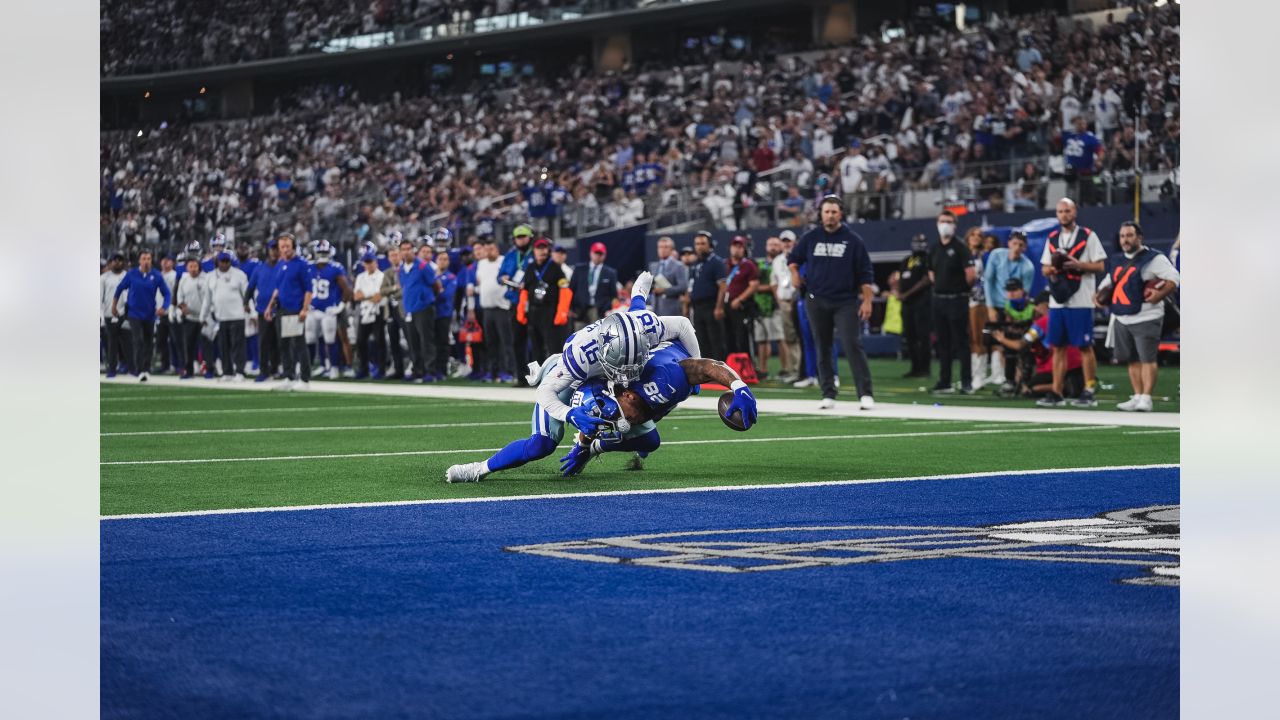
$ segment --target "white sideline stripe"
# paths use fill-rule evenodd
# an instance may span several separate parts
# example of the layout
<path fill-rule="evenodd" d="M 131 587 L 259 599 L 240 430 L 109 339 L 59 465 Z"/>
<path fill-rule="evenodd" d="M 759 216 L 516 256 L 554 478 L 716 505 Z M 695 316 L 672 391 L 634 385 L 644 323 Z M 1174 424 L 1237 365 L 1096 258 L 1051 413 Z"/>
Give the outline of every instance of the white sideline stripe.
<path fill-rule="evenodd" d="M 441 423 L 378 425 L 290 427 L 226 428 L 146 431 L 102 432 L 99 437 L 190 435 L 223 434 L 232 433 L 340 431 L 362 431 L 416 429 L 427 429 L 471 427 L 508 426 L 529 425 L 529 420 L 514 420 L 512 421 L 495 421 L 468 423 Z M 694 420 L 718 418 L 718 414 L 692 414 L 675 417 L 667 416 L 676 420 Z"/>
<path fill-rule="evenodd" d="M 128 395 L 116 394 L 100 397 L 100 403 L 115 402 L 140 402 L 144 401 L 155 402 L 162 402 L 172 400 L 189 400 L 194 399 L 207 400 L 211 399 L 224 400 L 241 400 L 247 397 L 256 397 L 256 393 L 247 392 L 235 393 L 222 393 L 210 392 L 202 394 L 177 394 L 173 395 L 165 394 L 132 394 Z"/>
<path fill-rule="evenodd" d="M 1092 472 L 1180 468 L 1179 463 L 1025 470 L 1014 470 L 883 478 L 744 485 L 624 490 L 465 498 L 450 498 L 269 507 L 221 509 L 100 516 L 100 521 L 259 513 L 444 504 L 458 504 L 639 495 L 758 490 L 769 490 L 936 480 L 960 480 L 1015 475 L 1019 476 Z"/>
<path fill-rule="evenodd" d="M 1142 431 L 1125 431 L 1121 434 L 1128 435 L 1142 435 L 1153 434 L 1176 433 L 1180 432 L 1180 429 L 1174 428 L 1172 429 L 1144 430 Z"/>
<path fill-rule="evenodd" d="M 473 407 L 476 403 L 447 403 L 433 402 L 429 401 L 418 403 L 386 403 L 374 405 L 344 405 L 338 404 L 322 406 L 259 408 L 169 410 L 145 411 L 109 411 L 101 412 L 101 416 L 149 416 L 227 414 L 292 412 L 310 412 L 333 411 L 344 412 L 348 410 L 393 409 L 407 408 L 425 410 L 449 407 Z"/>
<path fill-rule="evenodd" d="M 830 417 L 861 418 L 875 417 L 905 420 L 955 420 L 971 422 L 1016 422 L 1037 421 L 1056 424 L 1098 425 L 1102 424 L 1148 428 L 1170 428 L 1179 426 L 1178 413 L 1130 413 L 1097 409 L 1087 411 L 1058 408 L 1012 407 L 990 407 L 929 402 L 880 402 L 874 411 L 861 411 L 856 402 L 838 401 L 835 409 L 818 409 L 816 393 L 811 398 L 799 399 L 764 397 L 758 400 L 760 414 L 770 416 L 784 413 Z M 473 402 L 514 402 L 527 406 L 535 400 L 532 389 L 506 386 L 393 384 L 322 382 L 312 387 L 312 394 L 344 395 L 367 395 L 447 399 Z M 715 411 L 718 398 L 708 395 L 688 398 L 683 404 L 685 408 Z M 211 383 L 207 389 L 270 392 L 271 387 Z M 151 387 L 189 387 L 175 377 L 155 376 L 147 385 Z M 103 387 L 116 385 L 138 388 L 138 383 L 116 378 L 100 381 Z"/>
<path fill-rule="evenodd" d="M 663 442 L 663 445 L 688 445 L 777 442 L 899 438 L 1041 432 L 1066 432 L 1114 429 L 1118 426 L 1099 425 L 1040 428 L 1019 427 L 1002 429 L 924 432 L 831 435 L 691 440 Z M 475 448 L 465 449 L 433 450 L 282 456 L 156 460 L 114 461 L 99 462 L 101 466 L 186 464 L 202 464 L 228 462 L 257 462 L 342 459 L 374 457 L 410 456 L 467 453 L 495 452 L 501 448 Z"/>

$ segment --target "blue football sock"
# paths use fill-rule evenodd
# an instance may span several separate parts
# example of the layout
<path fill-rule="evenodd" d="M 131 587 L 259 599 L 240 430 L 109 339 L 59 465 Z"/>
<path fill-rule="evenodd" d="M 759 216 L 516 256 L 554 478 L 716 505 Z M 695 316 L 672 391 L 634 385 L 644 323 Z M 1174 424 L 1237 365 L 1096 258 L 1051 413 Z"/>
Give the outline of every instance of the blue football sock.
<path fill-rule="evenodd" d="M 594 444 L 595 449 L 600 452 L 617 452 L 634 451 L 642 453 L 646 456 L 660 447 L 660 439 L 658 431 L 654 429 L 642 436 L 627 438 L 617 441 L 608 442 L 597 440 Z"/>
<path fill-rule="evenodd" d="M 521 466 L 527 463 L 547 457 L 555 451 L 557 443 L 549 437 L 541 435 L 534 435 L 525 439 L 513 441 L 495 454 L 489 459 L 487 465 L 490 472 L 502 470 Z"/>

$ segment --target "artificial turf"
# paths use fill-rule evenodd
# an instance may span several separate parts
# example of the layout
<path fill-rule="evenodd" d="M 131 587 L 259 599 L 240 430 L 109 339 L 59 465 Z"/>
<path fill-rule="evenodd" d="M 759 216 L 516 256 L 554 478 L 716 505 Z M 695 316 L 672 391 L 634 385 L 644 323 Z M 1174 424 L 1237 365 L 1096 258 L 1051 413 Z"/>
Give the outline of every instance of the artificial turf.
<path fill-rule="evenodd" d="M 592 462 L 583 475 L 568 479 L 558 476 L 558 455 L 464 486 L 443 483 L 448 465 L 482 459 L 509 441 L 528 436 L 531 403 L 524 403 L 326 394 L 318 381 L 309 394 L 280 394 L 198 387 L 103 385 L 101 391 L 101 511 L 104 515 L 213 509 L 497 496 L 634 489 L 804 482 L 957 473 L 1178 462 L 1178 432 L 1128 428 L 888 419 L 871 417 L 766 416 L 747 434 L 732 433 L 709 411 L 679 410 L 660 424 L 664 444 L 640 472 L 626 471 L 626 455 L 607 455 Z M 761 397 L 804 397 L 798 393 L 763 386 Z M 881 399 L 891 392 L 891 381 L 878 379 Z M 882 377 L 895 369 L 877 362 L 875 369 Z M 173 460 L 209 460 L 213 462 L 177 463 Z M 1167 372 L 1162 382 L 1177 382 Z"/>

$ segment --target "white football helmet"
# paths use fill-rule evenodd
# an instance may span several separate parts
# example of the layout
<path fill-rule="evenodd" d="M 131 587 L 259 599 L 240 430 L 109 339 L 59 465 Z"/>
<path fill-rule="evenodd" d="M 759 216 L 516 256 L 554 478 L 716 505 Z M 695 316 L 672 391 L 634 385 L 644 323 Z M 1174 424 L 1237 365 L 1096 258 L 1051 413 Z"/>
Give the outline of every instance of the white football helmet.
<path fill-rule="evenodd" d="M 621 312 L 606 317 L 599 330 L 601 342 L 600 361 L 606 377 L 612 382 L 623 384 L 630 383 L 639 377 L 650 354 L 650 337 L 642 332 L 638 321 L 630 313 Z"/>

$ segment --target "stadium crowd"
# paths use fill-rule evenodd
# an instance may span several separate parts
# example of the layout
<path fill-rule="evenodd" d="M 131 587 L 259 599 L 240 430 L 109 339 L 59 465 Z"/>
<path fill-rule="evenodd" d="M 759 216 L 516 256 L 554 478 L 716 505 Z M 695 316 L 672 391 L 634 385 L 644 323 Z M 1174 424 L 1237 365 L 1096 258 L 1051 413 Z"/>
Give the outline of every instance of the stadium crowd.
<path fill-rule="evenodd" d="M 591 72 L 581 63 L 552 78 L 488 78 L 465 90 L 367 101 L 346 87 L 316 86 L 278 100 L 269 114 L 245 119 L 102 133 L 101 221 L 104 243 L 115 248 L 176 247 L 189 239 L 217 233 L 255 243 L 286 230 L 305 244 L 316 231 L 345 248 L 400 232 L 415 237 L 441 225 L 467 241 L 526 220 L 557 237 L 562 216 L 587 212 L 604 224 L 623 225 L 658 215 L 677 201 L 680 188 L 702 187 L 706 217 L 718 227 L 740 228 L 759 212 L 799 227 L 816 220 L 817 199 L 830 192 L 842 195 L 851 219 L 894 216 L 893 193 L 908 188 L 951 188 L 963 183 L 992 209 L 1043 208 L 1047 172 L 1062 173 L 1085 205 L 1094 202 L 1099 177 L 1131 178 L 1133 169 L 1175 170 L 1179 163 L 1178 9 L 1142 9 L 1096 29 L 1062 26 L 1052 14 L 997 18 L 962 33 L 942 30 L 884 41 L 867 35 L 828 51 L 785 55 L 761 51 L 743 61 L 712 60 L 696 65 L 651 63 L 619 74 Z M 760 175 L 771 171 L 794 186 L 780 203 L 761 202 Z M 1019 170 L 1012 199 L 1007 194 L 1011 167 Z M 237 227 L 251 229 L 251 237 L 234 237 Z"/>
<path fill-rule="evenodd" d="M 169 0 L 109 0 L 101 5 L 100 19 L 101 73 L 103 77 L 160 72 L 230 64 L 317 52 L 333 39 L 429 26 L 450 25 L 452 34 L 466 34 L 475 19 L 525 12 L 536 12 L 555 7 L 571 7 L 585 13 L 637 5 L 623 0 L 363 0 L 291 0 L 279 3 L 246 2 L 242 0 L 173 2 Z"/>

